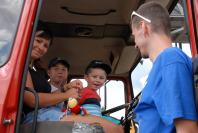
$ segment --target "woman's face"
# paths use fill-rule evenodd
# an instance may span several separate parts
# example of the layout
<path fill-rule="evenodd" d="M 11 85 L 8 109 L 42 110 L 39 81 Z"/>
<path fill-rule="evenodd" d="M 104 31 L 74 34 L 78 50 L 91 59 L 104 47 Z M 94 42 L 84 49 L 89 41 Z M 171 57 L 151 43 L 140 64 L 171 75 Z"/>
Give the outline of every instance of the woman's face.
<path fill-rule="evenodd" d="M 48 49 L 50 44 L 50 40 L 44 39 L 46 38 L 38 37 L 39 34 L 43 32 L 44 31 L 37 31 L 36 34 L 34 41 L 31 55 L 31 59 L 35 60 L 40 58 L 46 53 Z"/>

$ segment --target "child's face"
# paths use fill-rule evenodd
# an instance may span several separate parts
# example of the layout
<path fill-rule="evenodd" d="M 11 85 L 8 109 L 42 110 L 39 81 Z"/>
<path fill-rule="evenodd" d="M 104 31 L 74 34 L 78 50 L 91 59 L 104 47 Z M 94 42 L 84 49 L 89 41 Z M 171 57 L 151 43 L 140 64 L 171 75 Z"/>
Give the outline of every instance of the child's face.
<path fill-rule="evenodd" d="M 91 72 L 87 74 L 89 75 L 85 75 L 85 79 L 88 83 L 88 87 L 92 88 L 96 90 L 102 87 L 106 80 L 106 76 L 107 76 L 105 71 L 99 68 L 93 68 L 89 71 Z"/>
<path fill-rule="evenodd" d="M 63 65 L 59 63 L 59 64 L 56 65 L 52 67 L 48 70 L 48 74 L 50 78 L 51 81 L 54 82 L 58 83 L 63 82 L 65 82 L 67 80 L 68 74 L 68 69 Z"/>

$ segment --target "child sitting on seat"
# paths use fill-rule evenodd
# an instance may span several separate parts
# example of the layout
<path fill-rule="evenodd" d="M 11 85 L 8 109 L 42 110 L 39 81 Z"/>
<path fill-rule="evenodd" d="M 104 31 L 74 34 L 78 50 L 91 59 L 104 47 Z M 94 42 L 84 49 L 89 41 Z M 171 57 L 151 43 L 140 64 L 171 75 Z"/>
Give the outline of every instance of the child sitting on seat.
<path fill-rule="evenodd" d="M 94 60 L 90 62 L 85 71 L 85 75 L 84 77 L 88 84 L 88 86 L 81 90 L 80 94 L 81 98 L 79 100 L 79 106 L 80 104 L 82 108 L 86 109 L 89 114 L 92 115 L 98 116 L 102 116 L 101 112 L 101 108 L 100 103 L 101 99 L 99 95 L 97 94 L 97 90 L 101 88 L 104 84 L 106 82 L 107 76 L 107 75 L 111 73 L 111 67 L 103 62 L 99 60 Z"/>

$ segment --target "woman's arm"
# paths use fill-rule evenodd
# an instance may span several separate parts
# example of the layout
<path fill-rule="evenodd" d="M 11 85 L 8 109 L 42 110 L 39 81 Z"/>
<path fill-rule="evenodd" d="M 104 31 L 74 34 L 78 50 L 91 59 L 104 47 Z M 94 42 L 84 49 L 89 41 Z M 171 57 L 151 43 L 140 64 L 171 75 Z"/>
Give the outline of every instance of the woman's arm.
<path fill-rule="evenodd" d="M 78 95 L 78 90 L 76 89 L 72 89 L 68 90 L 69 91 L 63 93 L 59 92 L 55 93 L 38 93 L 39 99 L 39 107 L 44 107 L 51 106 L 64 101 L 70 97 L 76 98 L 80 97 Z M 24 94 L 24 100 L 25 104 L 26 104 L 31 107 L 34 108 L 35 104 L 35 98 L 33 94 L 31 92 L 25 91 Z"/>
<path fill-rule="evenodd" d="M 63 93 L 59 92 L 55 93 L 38 93 L 39 99 L 39 107 L 42 107 L 51 106 L 61 102 L 69 98 L 70 97 L 77 98 L 79 97 L 78 90 L 73 88 L 71 90 L 70 88 L 67 92 Z M 34 95 L 30 92 L 29 91 L 25 91 L 24 94 L 24 103 L 30 107 L 34 108 L 35 104 L 35 99 Z M 26 85 L 26 87 L 31 88 L 33 89 L 34 87 L 32 81 L 31 75 L 30 74 L 28 70 Z"/>
<path fill-rule="evenodd" d="M 69 83 L 64 84 L 63 88 L 64 90 L 63 91 L 68 91 L 70 89 L 74 88 L 80 90 L 83 88 L 83 85 L 81 81 L 79 80 L 75 80 L 73 81 L 72 81 Z M 62 90 L 59 89 L 53 92 L 51 93 L 57 93 L 62 92 Z"/>

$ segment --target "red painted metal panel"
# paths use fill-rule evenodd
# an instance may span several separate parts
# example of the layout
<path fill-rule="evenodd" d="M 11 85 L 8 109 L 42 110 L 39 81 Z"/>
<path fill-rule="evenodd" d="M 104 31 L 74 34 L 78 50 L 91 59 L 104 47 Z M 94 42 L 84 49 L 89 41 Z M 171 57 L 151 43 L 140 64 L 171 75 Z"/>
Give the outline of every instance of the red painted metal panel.
<path fill-rule="evenodd" d="M 18 101 L 22 78 L 23 71 L 28 49 L 30 39 L 32 31 L 33 24 L 35 17 L 36 12 L 38 3 L 38 0 L 25 0 L 24 5 L 24 7 L 22 12 L 18 29 L 12 51 L 8 62 L 4 66 L 0 68 L 0 120 L 0 133 L 13 133 L 14 131 L 16 119 L 17 110 L 18 106 Z M 3 125 L 3 122 L 2 124 L 4 118 L 12 119 L 13 123 L 9 125 Z"/>
<path fill-rule="evenodd" d="M 194 0 L 194 11 L 196 23 L 197 36 L 198 38 L 198 20 L 197 22 L 198 16 L 198 0 Z"/>
<path fill-rule="evenodd" d="M 187 0 L 187 11 L 188 15 L 189 29 L 190 40 L 192 53 L 192 57 L 195 57 L 197 55 L 197 51 L 195 38 L 195 34 L 194 30 L 195 28 L 193 22 L 192 8 L 193 4 L 192 6 L 191 3 L 192 5 L 191 0 Z"/>

